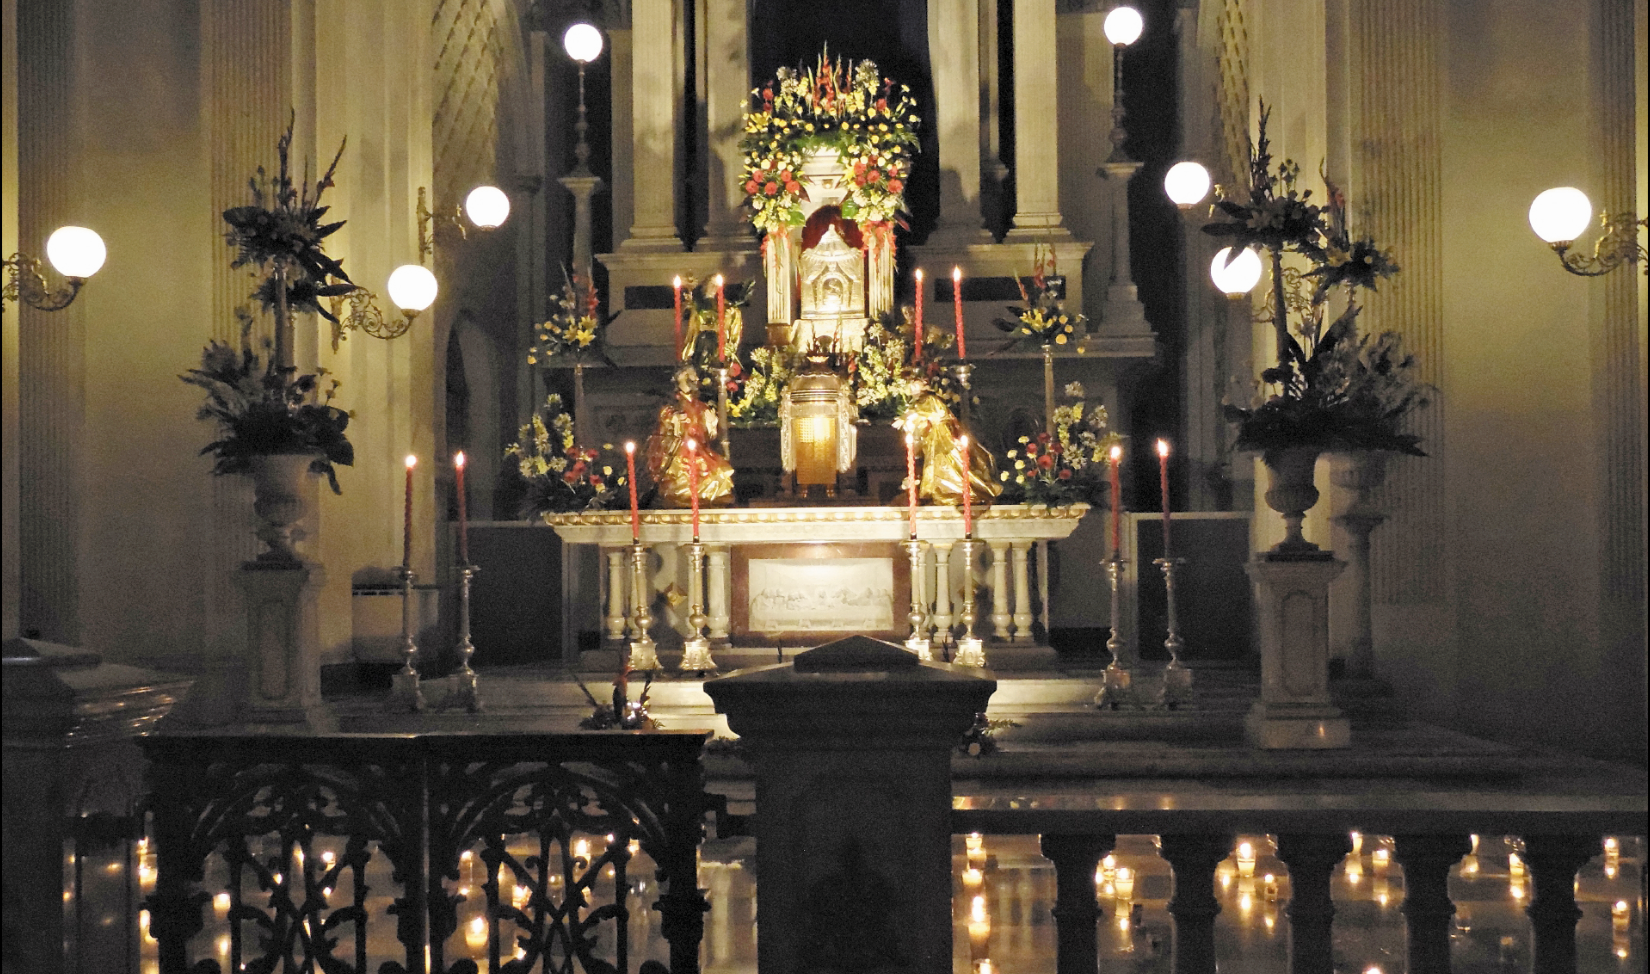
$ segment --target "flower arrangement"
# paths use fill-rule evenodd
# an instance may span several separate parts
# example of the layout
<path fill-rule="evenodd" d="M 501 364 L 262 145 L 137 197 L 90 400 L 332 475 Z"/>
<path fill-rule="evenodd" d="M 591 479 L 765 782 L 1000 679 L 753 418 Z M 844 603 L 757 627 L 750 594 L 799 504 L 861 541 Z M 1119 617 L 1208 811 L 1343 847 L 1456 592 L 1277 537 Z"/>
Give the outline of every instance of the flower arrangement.
<path fill-rule="evenodd" d="M 199 452 L 215 456 L 213 472 L 218 475 L 250 473 L 254 456 L 287 453 L 315 453 L 310 472 L 325 475 L 334 494 L 341 493 L 333 464 L 353 464 L 353 448 L 344 433 L 351 415 L 330 404 L 339 383 L 335 379 L 325 383 L 326 370 L 296 376 L 277 368 L 272 356 L 266 359 L 251 348 L 250 335 L 253 319 L 249 311 L 239 309 L 242 331 L 240 350 L 214 340 L 203 350 L 200 368 L 188 370 L 180 379 L 205 391 L 207 397 L 196 418 L 217 421 L 220 436 Z"/>
<path fill-rule="evenodd" d="M 605 317 L 601 315 L 599 294 L 588 279 L 576 274 L 566 277 L 562 292 L 552 298 L 554 308 L 549 319 L 534 326 L 534 340 L 527 353 L 529 365 L 544 364 L 559 360 L 569 360 L 582 365 L 591 355 L 611 364 L 603 349 L 606 326 L 617 316 Z"/>
<path fill-rule="evenodd" d="M 1078 329 L 1086 324 L 1086 317 L 1080 313 L 1068 313 L 1063 307 L 1063 278 L 1058 286 L 1052 273 L 1054 269 L 1052 258 L 1046 263 L 1040 251 L 1027 289 L 1027 279 L 1016 276 L 1016 282 L 1025 307 L 1010 306 L 1014 319 L 999 319 L 994 322 L 1002 330 L 1012 334 L 1007 348 L 1027 339 L 1040 345 L 1066 344 Z"/>
<path fill-rule="evenodd" d="M 616 474 L 611 444 L 604 444 L 600 450 L 575 444 L 573 417 L 565 410 L 560 395 L 552 394 L 547 397 L 543 409 L 518 431 L 518 440 L 506 447 L 505 454 L 516 458 L 518 471 L 529 488 L 521 506 L 523 516 L 531 517 L 539 514 L 603 509 L 617 504 L 620 491 L 628 482 L 625 473 Z"/>
<path fill-rule="evenodd" d="M 1107 430 L 1107 413 L 1103 406 L 1089 407 L 1083 398 L 1084 392 L 1080 383 L 1072 382 L 1065 387 L 1065 394 L 1075 401 L 1054 408 L 1054 433 L 1044 432 L 1019 437 L 1019 447 L 1007 451 L 1005 462 L 999 476 L 1004 483 L 1003 503 L 1038 504 L 1051 507 L 1096 501 L 1103 489 L 1103 464 L 1112 446 L 1122 443 L 1122 435 Z"/>
<path fill-rule="evenodd" d="M 750 220 L 763 234 L 803 225 L 800 171 L 805 158 L 815 150 L 837 149 L 845 169 L 852 172 L 850 190 L 841 207 L 844 217 L 875 225 L 893 222 L 903 208 L 903 192 L 909 177 L 912 154 L 917 145 L 915 105 L 907 88 L 881 76 L 875 63 L 867 60 L 850 65 L 831 59 L 826 51 L 813 68 L 780 69 L 774 79 L 751 94 L 757 105 L 744 116 L 744 187 L 751 209 Z"/>
<path fill-rule="evenodd" d="M 1351 236 L 1344 195 L 1325 179 L 1328 195 L 1322 207 L 1310 202 L 1313 191 L 1297 189 L 1299 166 L 1289 159 L 1273 167 L 1266 130 L 1270 112 L 1262 102 L 1257 140 L 1251 150 L 1248 200 L 1221 199 L 1214 206 L 1225 217 L 1204 226 L 1204 233 L 1233 240 L 1233 256 L 1246 247 L 1260 247 L 1271 254 L 1273 319 L 1278 363 L 1262 372 L 1261 386 L 1277 388 L 1269 396 L 1262 389 L 1248 407 L 1226 405 L 1226 417 L 1239 426 L 1235 448 L 1268 452 L 1294 447 L 1388 450 L 1423 456 L 1418 436 L 1403 431 L 1405 416 L 1428 401 L 1430 389 L 1419 379 L 1414 357 L 1403 352 L 1401 336 L 1394 332 L 1360 337 L 1357 327 L 1359 289 L 1375 290 L 1379 281 L 1398 273 L 1396 262 L 1371 239 Z M 1290 274 L 1284 267 L 1284 255 L 1296 255 L 1307 264 L 1298 279 L 1313 283 L 1310 297 L 1292 303 L 1286 293 Z M 1345 309 L 1325 326 L 1332 295 L 1344 291 Z M 1288 317 L 1292 306 L 1299 311 L 1300 325 L 1293 328 Z"/>
<path fill-rule="evenodd" d="M 262 279 L 252 295 L 267 309 L 277 313 L 277 328 L 283 327 L 292 310 L 317 313 L 337 325 L 337 318 L 320 299 L 346 296 L 356 288 L 342 269 L 341 262 L 324 254 L 323 241 L 343 226 L 345 221 L 321 224 L 329 208 L 320 204 L 325 190 L 334 185 L 333 177 L 345 146 L 342 142 L 331 164 L 311 191 L 307 169 L 302 183 L 295 183 L 289 171 L 289 157 L 295 123 L 291 121 L 277 143 L 278 171 L 271 178 L 261 165 L 248 183 L 254 200 L 250 205 L 230 208 L 222 214 L 229 227 L 225 240 L 237 250 L 230 267 L 254 266 Z"/>
<path fill-rule="evenodd" d="M 804 361 L 803 353 L 788 346 L 764 346 L 752 349 L 750 369 L 741 371 L 740 377 L 732 379 L 738 388 L 731 392 L 728 407 L 729 424 L 741 428 L 777 426 L 779 421 L 779 405 L 791 380 Z"/>
<path fill-rule="evenodd" d="M 593 708 L 591 714 L 579 722 L 579 728 L 589 730 L 644 730 L 661 728 L 662 724 L 651 716 L 647 706 L 654 671 L 650 670 L 645 673 L 643 690 L 635 702 L 628 699 L 628 684 L 630 669 L 627 661 L 613 685 L 611 704 L 598 702 L 585 684 L 575 675 L 575 680 Z"/>

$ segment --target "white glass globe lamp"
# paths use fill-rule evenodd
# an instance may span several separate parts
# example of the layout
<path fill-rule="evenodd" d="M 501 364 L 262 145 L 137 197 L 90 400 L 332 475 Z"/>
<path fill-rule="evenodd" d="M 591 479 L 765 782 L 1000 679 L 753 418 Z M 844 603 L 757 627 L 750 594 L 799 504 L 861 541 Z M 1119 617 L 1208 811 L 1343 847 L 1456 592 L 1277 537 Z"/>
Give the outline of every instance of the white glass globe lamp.
<path fill-rule="evenodd" d="M 1226 247 L 1218 251 L 1211 264 L 1211 276 L 1215 286 L 1230 298 L 1238 298 L 1250 292 L 1257 285 L 1262 273 L 1262 262 L 1254 250 L 1247 247 L 1228 264 L 1227 260 L 1232 248 Z"/>
<path fill-rule="evenodd" d="M 423 266 L 410 264 L 399 267 L 388 277 L 387 290 L 392 301 L 406 316 L 410 318 L 427 309 L 436 298 L 438 287 L 435 276 Z"/>
<path fill-rule="evenodd" d="M 1108 40 L 1116 46 L 1127 46 L 1137 41 L 1143 30 L 1143 20 L 1141 14 L 1134 7 L 1122 6 L 1114 9 L 1107 15 L 1103 23 L 1103 30 Z"/>
<path fill-rule="evenodd" d="M 94 231 L 84 227 L 66 226 L 57 230 L 47 239 L 46 250 L 48 260 L 59 273 L 68 278 L 83 279 L 88 278 L 97 272 L 105 262 L 107 253 L 105 245 L 100 236 Z"/>
<path fill-rule="evenodd" d="M 1197 162 L 1185 161 L 1176 164 L 1167 171 L 1164 181 L 1165 190 L 1169 198 L 1181 209 L 1189 209 L 1204 199 L 1211 189 L 1212 181 L 1206 168 Z"/>
<path fill-rule="evenodd" d="M 563 40 L 564 48 L 571 59 L 583 64 L 591 63 L 599 56 L 603 48 L 603 39 L 600 31 L 592 24 L 580 22 L 570 26 L 564 34 Z"/>
<path fill-rule="evenodd" d="M 1591 221 L 1593 213 L 1590 200 L 1581 190 L 1571 187 L 1547 189 L 1536 197 L 1530 207 L 1528 217 L 1532 228 L 1539 237 L 1550 244 L 1567 244 L 1578 238 Z"/>
<path fill-rule="evenodd" d="M 502 225 L 509 215 L 510 205 L 507 195 L 499 188 L 489 185 L 481 185 L 472 190 L 466 198 L 464 208 L 466 214 L 475 225 L 483 229 L 494 229 Z"/>

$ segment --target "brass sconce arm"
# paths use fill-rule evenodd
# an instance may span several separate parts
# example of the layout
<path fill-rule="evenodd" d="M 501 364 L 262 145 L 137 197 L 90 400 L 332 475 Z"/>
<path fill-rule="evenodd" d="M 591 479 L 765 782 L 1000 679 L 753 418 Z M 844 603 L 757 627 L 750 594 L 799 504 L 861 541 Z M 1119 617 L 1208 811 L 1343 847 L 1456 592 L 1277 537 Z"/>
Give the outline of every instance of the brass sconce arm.
<path fill-rule="evenodd" d="M 1646 275 L 1650 277 L 1650 261 L 1646 261 L 1646 249 L 1638 240 L 1639 231 L 1650 224 L 1650 220 L 1639 219 L 1631 211 L 1615 215 L 1601 212 L 1599 222 L 1604 234 L 1595 242 L 1591 255 L 1572 251 L 1575 241 L 1560 241 L 1549 244 L 1566 270 L 1579 276 L 1594 277 L 1609 273 L 1625 262 L 1644 265 Z"/>
<path fill-rule="evenodd" d="M 0 296 L 43 311 L 55 311 L 64 309 L 73 302 L 86 279 L 81 277 L 66 276 L 64 285 L 56 290 L 50 289 L 42 271 L 40 259 L 19 253 L 3 261 L 6 276 Z"/>

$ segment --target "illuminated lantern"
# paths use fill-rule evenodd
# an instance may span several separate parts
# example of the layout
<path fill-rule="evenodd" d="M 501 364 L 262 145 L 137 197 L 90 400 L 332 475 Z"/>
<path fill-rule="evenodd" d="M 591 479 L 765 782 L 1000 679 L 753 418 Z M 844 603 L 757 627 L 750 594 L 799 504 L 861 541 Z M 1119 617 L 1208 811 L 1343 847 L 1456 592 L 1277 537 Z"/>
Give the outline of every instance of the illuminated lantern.
<path fill-rule="evenodd" d="M 829 357 L 821 351 L 808 355 L 806 367 L 796 375 L 781 406 L 781 460 L 785 471 L 794 473 L 797 494 L 805 495 L 809 486 L 824 485 L 827 497 L 836 497 L 837 474 L 851 469 L 856 455 L 857 431 L 853 424 L 853 403 L 849 386 L 829 365 Z"/>

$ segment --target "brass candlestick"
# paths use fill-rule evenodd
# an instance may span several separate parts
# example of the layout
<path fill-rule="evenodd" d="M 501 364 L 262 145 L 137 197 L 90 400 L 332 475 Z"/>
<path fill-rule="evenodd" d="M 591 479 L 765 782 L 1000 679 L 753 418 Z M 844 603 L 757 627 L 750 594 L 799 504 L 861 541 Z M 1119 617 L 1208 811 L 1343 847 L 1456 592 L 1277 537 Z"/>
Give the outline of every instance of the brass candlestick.
<path fill-rule="evenodd" d="M 478 691 L 478 675 L 470 665 L 475 649 L 471 635 L 470 606 L 470 594 L 472 580 L 479 570 L 476 566 L 468 564 L 459 565 L 460 578 L 459 605 L 460 639 L 456 648 L 462 665 L 455 676 L 459 682 L 455 693 L 455 703 L 464 706 L 467 711 L 475 713 L 482 709 Z"/>
<path fill-rule="evenodd" d="M 1163 684 L 1159 694 L 1159 703 L 1171 709 L 1191 702 L 1193 672 L 1180 661 L 1180 653 L 1184 645 L 1178 626 L 1174 573 L 1177 566 L 1184 564 L 1186 559 L 1174 558 L 1158 558 L 1154 562 L 1164 573 L 1167 599 L 1167 635 L 1164 644 L 1171 658 L 1164 670 Z"/>
<path fill-rule="evenodd" d="M 984 667 L 986 662 L 982 641 L 974 636 L 975 612 L 975 595 L 973 577 L 973 562 L 974 546 L 978 543 L 970 539 L 958 543 L 962 550 L 964 570 L 963 604 L 960 618 L 965 634 L 957 641 L 958 649 L 954 662 L 958 665 Z"/>
<path fill-rule="evenodd" d="M 927 661 L 932 659 L 931 644 L 927 634 L 927 620 L 922 592 L 924 557 L 922 543 L 913 538 L 905 544 L 910 556 L 910 580 L 911 606 L 908 618 L 911 625 L 911 634 L 905 642 L 906 648 L 915 654 L 919 660 Z"/>
<path fill-rule="evenodd" d="M 646 546 L 638 542 L 631 545 L 633 608 L 632 617 L 633 635 L 630 646 L 629 669 L 641 671 L 654 670 L 660 668 L 655 646 L 649 632 L 655 621 L 651 613 L 647 579 L 647 563 L 649 552 Z"/>
<path fill-rule="evenodd" d="M 1105 562 L 1110 586 L 1110 635 L 1105 645 L 1111 655 L 1111 662 L 1103 672 L 1103 685 L 1096 697 L 1095 704 L 1103 708 L 1115 709 L 1133 702 L 1132 672 L 1121 665 L 1123 642 L 1121 634 L 1121 603 L 1120 584 L 1122 571 L 1126 561 L 1119 552 Z"/>
<path fill-rule="evenodd" d="M 390 709 L 415 713 L 424 710 L 424 704 L 419 675 L 416 665 L 419 651 L 412 633 L 411 602 L 415 573 L 408 567 L 399 568 L 402 592 L 402 653 L 405 665 L 392 676 L 392 690 L 389 705 Z"/>
<path fill-rule="evenodd" d="M 684 653 L 679 670 L 701 673 L 716 670 L 717 666 L 711 654 L 710 642 L 703 634 L 708 618 L 703 611 L 704 603 L 704 545 L 696 540 L 687 545 L 690 571 L 690 610 L 688 621 L 693 636 L 684 643 Z"/>

